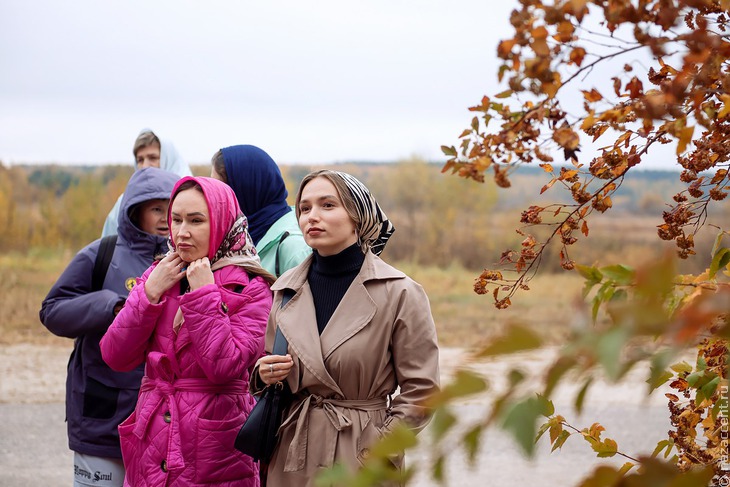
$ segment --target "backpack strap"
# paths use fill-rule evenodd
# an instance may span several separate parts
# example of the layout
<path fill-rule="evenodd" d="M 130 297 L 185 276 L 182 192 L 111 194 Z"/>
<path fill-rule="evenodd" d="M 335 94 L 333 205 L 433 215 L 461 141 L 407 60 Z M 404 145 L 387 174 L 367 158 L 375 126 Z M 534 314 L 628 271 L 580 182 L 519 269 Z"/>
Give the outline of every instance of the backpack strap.
<path fill-rule="evenodd" d="M 272 351 L 273 355 L 286 355 L 288 347 L 288 342 L 279 328 L 277 326 L 275 337 L 275 339 Z M 293 290 L 287 288 L 283 290 L 282 299 L 280 309 L 284 307 L 288 302 L 294 294 Z"/>
<path fill-rule="evenodd" d="M 280 247 L 283 241 L 290 235 L 288 231 L 285 231 L 281 236 L 277 245 L 277 247 L 275 257 L 275 273 L 277 278 L 281 275 L 280 268 L 279 256 L 280 254 Z"/>
<path fill-rule="evenodd" d="M 97 291 L 101 290 L 113 255 L 118 235 L 114 234 L 102 238 L 99 246 L 94 265 L 92 276 L 92 291 Z"/>

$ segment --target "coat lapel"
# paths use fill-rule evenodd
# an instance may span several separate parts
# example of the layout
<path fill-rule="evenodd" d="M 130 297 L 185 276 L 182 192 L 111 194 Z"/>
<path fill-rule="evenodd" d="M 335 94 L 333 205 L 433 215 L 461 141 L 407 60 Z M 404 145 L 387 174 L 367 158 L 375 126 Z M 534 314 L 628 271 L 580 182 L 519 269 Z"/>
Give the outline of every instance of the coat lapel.
<path fill-rule="evenodd" d="M 288 341 L 290 347 L 297 355 L 304 366 L 319 380 L 341 395 L 344 395 L 325 367 L 325 360 L 343 343 L 366 327 L 376 314 L 377 306 L 367 290 L 366 283 L 372 279 L 385 279 L 402 278 L 406 275 L 393 268 L 372 253 L 368 252 L 360 272 L 346 292 L 320 337 L 317 329 L 316 316 L 311 291 L 306 279 L 312 259 L 311 255 L 295 269 L 286 273 L 275 282 L 271 289 L 278 292 L 286 288 L 294 290 L 295 294 L 286 306 L 277 312 L 277 324 Z"/>
<path fill-rule="evenodd" d="M 362 272 L 355 279 L 343 297 L 329 321 L 321 336 L 321 348 L 324 361 L 332 354 L 336 348 L 364 328 L 371 321 L 377 310 L 376 305 L 367 290 L 362 280 Z"/>
<path fill-rule="evenodd" d="M 281 328 L 282 332 L 289 344 L 289 348 L 296 354 L 303 366 L 307 368 L 318 380 L 340 395 L 342 392 L 325 367 L 316 320 L 316 316 L 311 291 L 306 279 L 311 260 L 311 256 L 293 271 L 279 278 L 271 288 L 278 293 L 287 288 L 294 290 L 295 294 L 283 309 L 277 310 L 276 319 L 276 325 Z"/>
<path fill-rule="evenodd" d="M 338 385 L 330 375 L 325 366 L 316 321 L 316 316 L 309 284 L 305 284 L 297 292 L 286 307 L 278 315 L 277 324 L 288 341 L 290 349 L 294 351 L 303 365 L 321 382 L 331 388 L 338 393 L 342 393 Z"/>

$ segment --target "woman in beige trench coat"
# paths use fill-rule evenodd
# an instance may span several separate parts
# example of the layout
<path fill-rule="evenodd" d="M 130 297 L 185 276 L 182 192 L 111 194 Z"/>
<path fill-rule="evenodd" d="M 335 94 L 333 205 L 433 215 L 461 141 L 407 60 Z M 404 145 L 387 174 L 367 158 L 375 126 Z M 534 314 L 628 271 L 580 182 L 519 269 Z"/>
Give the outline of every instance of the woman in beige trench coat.
<path fill-rule="evenodd" d="M 296 212 L 305 240 L 314 250 L 313 255 L 280 277 L 272 287 L 275 296 L 266 334 L 266 351 L 271 351 L 277 326 L 289 342 L 288 356 L 266 355 L 259 360 L 252 378 L 253 391 L 285 379 L 295 395 L 280 431 L 280 441 L 268 466 L 267 487 L 310 486 L 321 469 L 339 462 L 353 469 L 357 468 L 373 443 L 401 422 L 419 432 L 429 420 L 430 414 L 423 402 L 439 388 L 438 344 L 428 298 L 420 285 L 378 257 L 394 229 L 366 187 L 349 174 L 325 170 L 311 173 L 302 180 L 296 199 Z M 284 289 L 293 295 L 284 308 L 280 307 Z M 404 467 L 400 458 L 392 460 L 396 469 Z"/>

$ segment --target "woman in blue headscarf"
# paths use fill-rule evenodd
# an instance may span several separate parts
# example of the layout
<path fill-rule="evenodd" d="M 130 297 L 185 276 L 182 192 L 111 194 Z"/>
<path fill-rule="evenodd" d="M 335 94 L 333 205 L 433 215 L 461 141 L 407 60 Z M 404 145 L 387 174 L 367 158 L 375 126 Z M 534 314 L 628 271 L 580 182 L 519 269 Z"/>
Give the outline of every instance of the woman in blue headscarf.
<path fill-rule="evenodd" d="M 305 243 L 295 215 L 286 200 L 288 194 L 282 175 L 275 161 L 264 150 L 252 145 L 237 145 L 221 149 L 213 156 L 211 176 L 227 184 L 234 190 L 241 209 L 248 218 L 250 234 L 264 268 L 277 277 L 289 269 L 296 266 L 311 253 L 311 248 Z"/>

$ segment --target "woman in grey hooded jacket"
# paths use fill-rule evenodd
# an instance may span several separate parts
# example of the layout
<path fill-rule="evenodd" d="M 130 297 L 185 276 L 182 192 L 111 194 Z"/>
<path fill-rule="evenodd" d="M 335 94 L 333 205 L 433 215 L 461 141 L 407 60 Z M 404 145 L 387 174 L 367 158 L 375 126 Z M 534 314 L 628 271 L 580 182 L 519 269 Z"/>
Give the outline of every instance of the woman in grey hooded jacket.
<path fill-rule="evenodd" d="M 102 239 L 92 242 L 77 253 L 53 286 L 44 300 L 40 312 L 40 320 L 53 334 L 74 339 L 74 349 L 68 364 L 66 391 L 66 412 L 69 448 L 74 451 L 74 485 L 121 486 L 124 476 L 117 426 L 134 410 L 143 372 L 142 367 L 127 373 L 115 372 L 106 365 L 101 356 L 99 342 L 123 304 L 137 277 L 147 269 L 157 255 L 165 252 L 168 232 L 167 207 L 172 189 L 179 178 L 175 174 L 156 168 L 145 168 L 133 174 L 126 188 L 122 202 L 115 247 L 105 278 L 99 289 L 94 289 L 92 276 Z"/>

